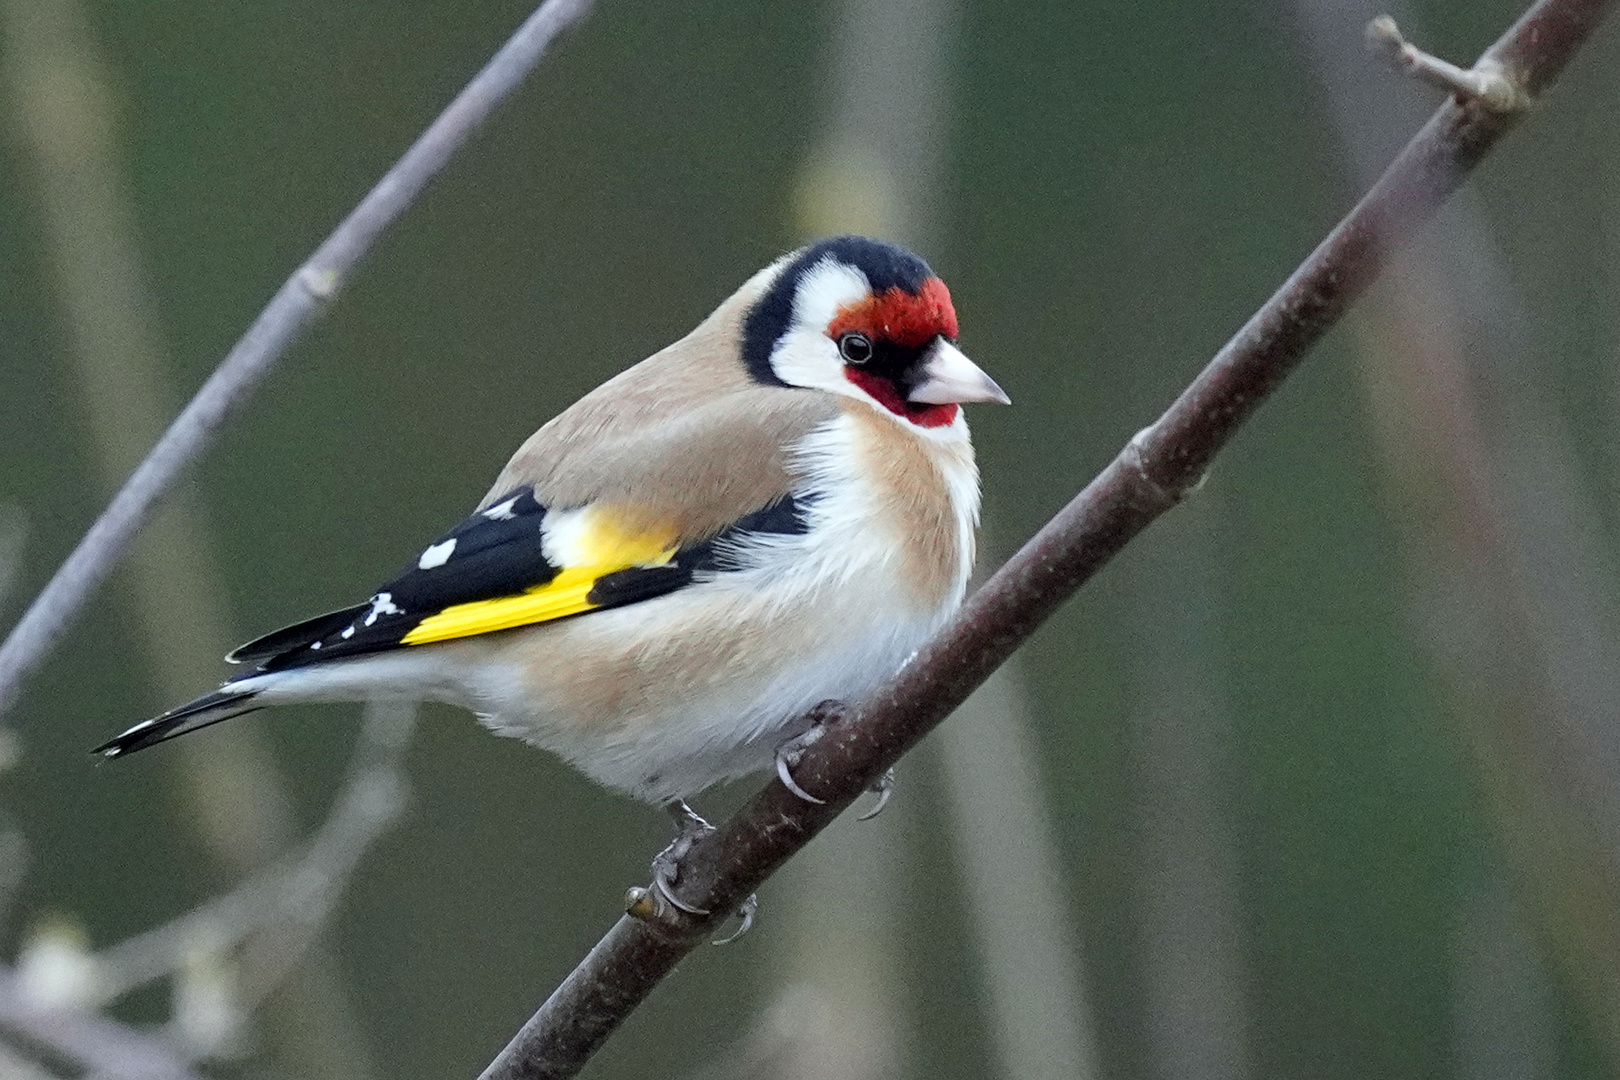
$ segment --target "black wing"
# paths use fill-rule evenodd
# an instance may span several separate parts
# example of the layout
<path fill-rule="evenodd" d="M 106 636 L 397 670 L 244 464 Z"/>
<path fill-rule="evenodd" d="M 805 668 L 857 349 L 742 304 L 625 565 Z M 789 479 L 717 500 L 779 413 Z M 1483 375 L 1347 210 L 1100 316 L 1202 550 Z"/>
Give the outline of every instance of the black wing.
<path fill-rule="evenodd" d="M 543 529 L 547 510 L 526 487 L 476 513 L 424 549 L 417 561 L 379 589 L 366 603 L 306 620 L 251 641 L 230 653 L 229 661 L 256 664 L 261 671 L 274 671 L 398 647 L 425 620 L 454 606 L 523 595 L 549 584 L 562 571 L 543 554 Z M 685 587 L 700 573 L 734 568 L 730 556 L 738 541 L 751 533 L 801 534 L 808 529 L 806 498 L 789 495 L 761 510 L 745 516 L 717 535 L 678 549 L 667 563 L 614 570 L 594 579 L 580 613 L 644 601 Z"/>

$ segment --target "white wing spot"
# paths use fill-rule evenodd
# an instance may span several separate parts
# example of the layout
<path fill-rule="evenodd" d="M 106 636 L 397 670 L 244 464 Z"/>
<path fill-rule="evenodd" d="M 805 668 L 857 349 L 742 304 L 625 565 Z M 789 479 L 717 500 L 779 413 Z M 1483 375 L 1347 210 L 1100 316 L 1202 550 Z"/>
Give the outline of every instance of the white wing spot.
<path fill-rule="evenodd" d="M 381 615 L 387 615 L 404 614 L 403 609 L 393 604 L 390 592 L 383 592 L 375 595 L 371 600 L 371 609 L 364 620 L 364 626 L 373 626 Z"/>
<path fill-rule="evenodd" d="M 444 565 L 450 558 L 457 544 L 457 539 L 453 537 L 440 543 L 432 545 L 425 549 L 418 560 L 418 568 L 425 571 Z"/>
<path fill-rule="evenodd" d="M 483 511 L 481 515 L 490 520 L 515 520 L 514 506 L 520 496 L 515 496 Z"/>
<path fill-rule="evenodd" d="M 322 641 L 315 641 L 308 647 L 312 650 L 319 650 L 322 646 Z"/>
<path fill-rule="evenodd" d="M 351 624 L 341 632 L 340 637 L 344 639 L 349 639 L 355 634 L 356 630 L 355 625 Z"/>

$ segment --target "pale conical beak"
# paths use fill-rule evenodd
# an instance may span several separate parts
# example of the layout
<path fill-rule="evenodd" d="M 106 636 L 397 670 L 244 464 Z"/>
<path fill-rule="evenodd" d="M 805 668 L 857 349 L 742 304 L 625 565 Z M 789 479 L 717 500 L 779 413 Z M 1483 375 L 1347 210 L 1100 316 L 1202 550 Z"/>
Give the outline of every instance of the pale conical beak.
<path fill-rule="evenodd" d="M 922 380 L 909 392 L 908 401 L 920 404 L 946 404 L 988 402 L 1010 404 L 1010 398 L 990 377 L 951 343 L 940 337 L 935 343 L 922 369 Z"/>

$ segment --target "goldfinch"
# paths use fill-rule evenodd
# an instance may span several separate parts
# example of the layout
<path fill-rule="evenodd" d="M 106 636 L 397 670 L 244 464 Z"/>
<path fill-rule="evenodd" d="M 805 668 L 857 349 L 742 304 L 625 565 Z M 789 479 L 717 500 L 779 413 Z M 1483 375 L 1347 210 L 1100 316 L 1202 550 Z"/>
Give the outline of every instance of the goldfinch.
<path fill-rule="evenodd" d="M 466 706 L 491 728 L 554 752 L 602 784 L 670 806 L 717 781 L 767 768 L 811 708 L 828 699 L 858 700 L 896 670 L 962 601 L 973 558 L 979 501 L 978 474 L 961 403 L 1009 401 L 995 382 L 956 348 L 957 316 L 945 285 L 918 256 L 874 239 L 840 236 L 794 251 L 758 273 L 687 336 L 608 381 L 541 428 L 520 447 L 471 516 L 421 550 L 406 568 L 363 603 L 298 623 L 243 645 L 226 659 L 253 668 L 201 698 L 132 727 L 97 750 L 114 758 L 255 709 L 287 703 L 401 698 Z"/>

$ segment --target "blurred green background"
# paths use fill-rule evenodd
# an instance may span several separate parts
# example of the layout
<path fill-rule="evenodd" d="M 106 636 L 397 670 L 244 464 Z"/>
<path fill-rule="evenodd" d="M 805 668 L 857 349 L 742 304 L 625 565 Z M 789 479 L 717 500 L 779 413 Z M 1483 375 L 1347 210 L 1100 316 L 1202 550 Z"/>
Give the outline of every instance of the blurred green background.
<path fill-rule="evenodd" d="M 1620 1068 L 1620 305 L 1620 36 L 1609 26 L 1401 264 L 1239 436 L 1196 499 L 1156 526 L 1034 639 L 1006 678 L 903 765 L 896 805 L 869 827 L 842 823 L 767 889 L 751 936 L 689 959 L 591 1066 L 597 1076 L 1598 1077 Z M 259 714 L 107 768 L 85 752 L 130 722 L 213 686 L 234 643 L 361 596 L 469 508 L 522 437 L 601 380 L 685 332 L 756 269 L 814 232 L 874 228 L 918 246 L 954 291 L 965 349 L 1011 393 L 1014 407 L 971 411 L 985 482 L 987 566 L 1025 539 L 1162 407 L 1312 247 L 1436 102 L 1362 52 L 1362 3 L 1003 5 L 979 0 L 671 3 L 603 0 L 368 258 L 319 326 L 275 370 L 5 718 L 3 958 L 24 966 L 46 940 L 105 948 L 193 909 L 319 827 L 344 781 L 360 710 L 312 707 Z M 526 3 L 3 0 L 0 181 L 0 532 L 25 535 L 0 624 L 12 623 L 152 440 L 283 281 L 528 12 Z M 197 1047 L 216 1076 L 474 1076 L 607 926 L 667 835 L 665 819 L 446 709 L 428 707 L 408 749 L 405 813 L 364 855 L 307 951 L 295 919 L 272 923 L 240 950 L 190 943 L 187 972 L 108 1003 L 111 1015 Z M 1419 42 L 1452 60 L 1473 57 L 1519 14 L 1518 0 L 1396 9 Z M 214 1043 L 175 1024 L 174 985 L 250 1013 Z M 721 813 L 750 785 L 702 801 Z"/>

